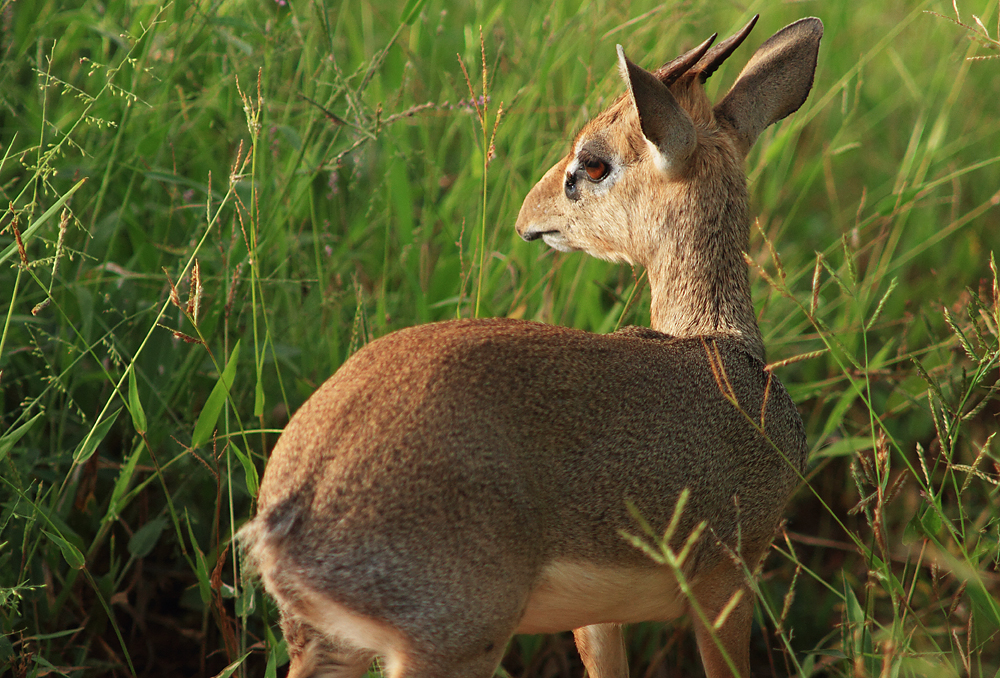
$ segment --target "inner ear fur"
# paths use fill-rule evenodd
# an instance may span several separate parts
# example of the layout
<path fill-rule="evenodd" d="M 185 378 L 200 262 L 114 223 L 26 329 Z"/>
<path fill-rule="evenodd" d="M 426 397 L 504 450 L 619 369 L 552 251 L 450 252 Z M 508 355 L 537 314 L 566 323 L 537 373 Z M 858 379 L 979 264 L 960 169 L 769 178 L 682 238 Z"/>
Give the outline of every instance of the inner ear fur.
<path fill-rule="evenodd" d="M 783 28 L 759 47 L 742 71 L 734 85 L 714 109 L 716 118 L 731 125 L 736 133 L 744 154 L 748 153 L 763 129 L 794 112 L 804 103 L 812 86 L 820 40 L 823 34 L 823 24 L 817 17 L 802 19 Z"/>
<path fill-rule="evenodd" d="M 697 137 L 693 123 L 689 115 L 679 104 L 668 88 L 658 77 L 633 63 L 625 56 L 622 47 L 618 45 L 619 68 L 628 88 L 630 98 L 637 111 L 642 133 L 653 148 L 656 163 L 660 170 L 669 173 L 676 173 L 682 168 L 695 149 Z"/>

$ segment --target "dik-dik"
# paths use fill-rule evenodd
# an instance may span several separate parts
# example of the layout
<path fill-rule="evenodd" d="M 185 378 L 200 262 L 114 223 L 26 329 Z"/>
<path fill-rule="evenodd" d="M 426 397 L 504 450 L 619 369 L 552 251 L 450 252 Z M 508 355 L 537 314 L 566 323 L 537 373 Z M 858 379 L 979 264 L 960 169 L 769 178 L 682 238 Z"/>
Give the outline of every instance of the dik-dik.
<path fill-rule="evenodd" d="M 755 22 L 714 48 L 710 39 L 651 74 L 629 61 L 618 47 L 618 65 L 628 91 L 576 135 L 568 155 L 545 174 L 524 201 L 515 227 L 522 238 L 646 267 L 652 294 L 652 329 L 628 328 L 607 336 L 515 319 L 463 320 L 419 326 L 387 335 L 360 350 L 297 411 L 273 451 L 261 485 L 258 514 L 239 534 L 249 561 L 280 608 L 291 660 L 290 676 L 361 676 L 377 655 L 389 678 L 491 678 L 513 634 L 572 631 L 590 677 L 626 677 L 628 668 L 620 624 L 691 616 L 708 678 L 750 675 L 748 648 L 754 602 L 748 578 L 764 557 L 804 465 L 807 448 L 800 417 L 784 388 L 766 368 L 744 260 L 750 221 L 743 160 L 763 129 L 800 108 L 811 87 L 823 24 L 811 17 L 787 26 L 759 47 L 729 92 L 713 108 L 702 88 L 705 81 L 746 37 Z M 677 515 L 668 546 L 687 555 L 679 566 L 659 563 L 625 537 L 643 534 L 640 518 L 660 536 Z"/>

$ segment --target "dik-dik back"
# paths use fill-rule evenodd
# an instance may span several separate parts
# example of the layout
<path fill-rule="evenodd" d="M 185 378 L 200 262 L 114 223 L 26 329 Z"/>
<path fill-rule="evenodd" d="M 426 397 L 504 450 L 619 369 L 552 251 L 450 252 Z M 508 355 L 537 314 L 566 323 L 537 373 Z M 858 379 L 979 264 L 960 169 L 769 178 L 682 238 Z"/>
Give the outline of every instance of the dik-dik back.
<path fill-rule="evenodd" d="M 630 328 L 607 336 L 507 319 L 454 321 L 411 328 L 387 336 L 360 350 L 297 411 L 275 448 L 262 481 L 257 517 L 239 533 L 248 558 L 279 605 L 294 676 L 360 676 L 377 655 L 389 676 L 491 677 L 513 633 L 573 630 L 590 676 L 627 676 L 628 670 L 619 624 L 671 619 L 691 610 L 708 678 L 749 674 L 748 646 L 753 601 L 747 577 L 764 555 L 805 462 L 805 439 L 797 412 L 781 384 L 765 368 L 743 258 L 750 227 L 742 159 L 763 128 L 797 109 L 809 92 L 822 25 L 809 18 L 783 29 L 759 49 L 728 95 L 713 109 L 701 89 L 704 81 L 747 35 L 754 24 L 712 49 L 710 40 L 652 74 L 619 57 L 628 92 L 578 134 L 569 155 L 547 173 L 525 200 L 516 228 L 525 239 L 541 238 L 554 247 L 643 264 L 648 268 L 653 300 L 653 329 Z M 624 537 L 642 532 L 633 511 L 661 535 L 676 514 L 680 517 L 669 543 L 690 548 L 680 566 L 659 565 Z M 675 511 L 685 489 L 688 503 Z"/>

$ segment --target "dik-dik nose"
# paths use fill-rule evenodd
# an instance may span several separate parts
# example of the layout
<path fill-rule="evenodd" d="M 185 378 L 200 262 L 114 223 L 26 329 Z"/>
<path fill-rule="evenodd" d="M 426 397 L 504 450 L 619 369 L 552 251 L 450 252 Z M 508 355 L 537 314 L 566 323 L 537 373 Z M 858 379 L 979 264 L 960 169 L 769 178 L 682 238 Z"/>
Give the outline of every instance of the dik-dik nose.
<path fill-rule="evenodd" d="M 538 239 L 542 237 L 543 232 L 534 228 L 533 226 L 529 226 L 528 228 L 519 234 L 525 242 L 530 242 Z"/>
<path fill-rule="evenodd" d="M 515 230 L 526 242 L 543 238 L 546 234 L 557 233 L 560 225 L 564 224 L 567 215 L 563 214 L 557 199 L 566 200 L 562 195 L 564 170 L 571 158 L 567 156 L 548 171 L 531 190 L 523 202 L 516 221 Z"/>

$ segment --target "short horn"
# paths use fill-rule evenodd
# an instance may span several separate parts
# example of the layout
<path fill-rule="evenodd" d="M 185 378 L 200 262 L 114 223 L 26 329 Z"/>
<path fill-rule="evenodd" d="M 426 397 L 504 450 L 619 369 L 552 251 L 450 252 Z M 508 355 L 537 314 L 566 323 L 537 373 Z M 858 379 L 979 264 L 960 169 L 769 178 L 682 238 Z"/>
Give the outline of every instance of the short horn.
<path fill-rule="evenodd" d="M 718 34 L 716 32 L 701 44 L 669 62 L 655 71 L 654 74 L 664 85 L 669 86 L 687 72 L 705 56 Z"/>
<path fill-rule="evenodd" d="M 698 62 L 695 68 L 699 73 L 700 82 L 704 83 L 741 44 L 751 32 L 759 18 L 759 14 L 753 17 L 739 32 L 720 43 L 707 52 Z"/>

